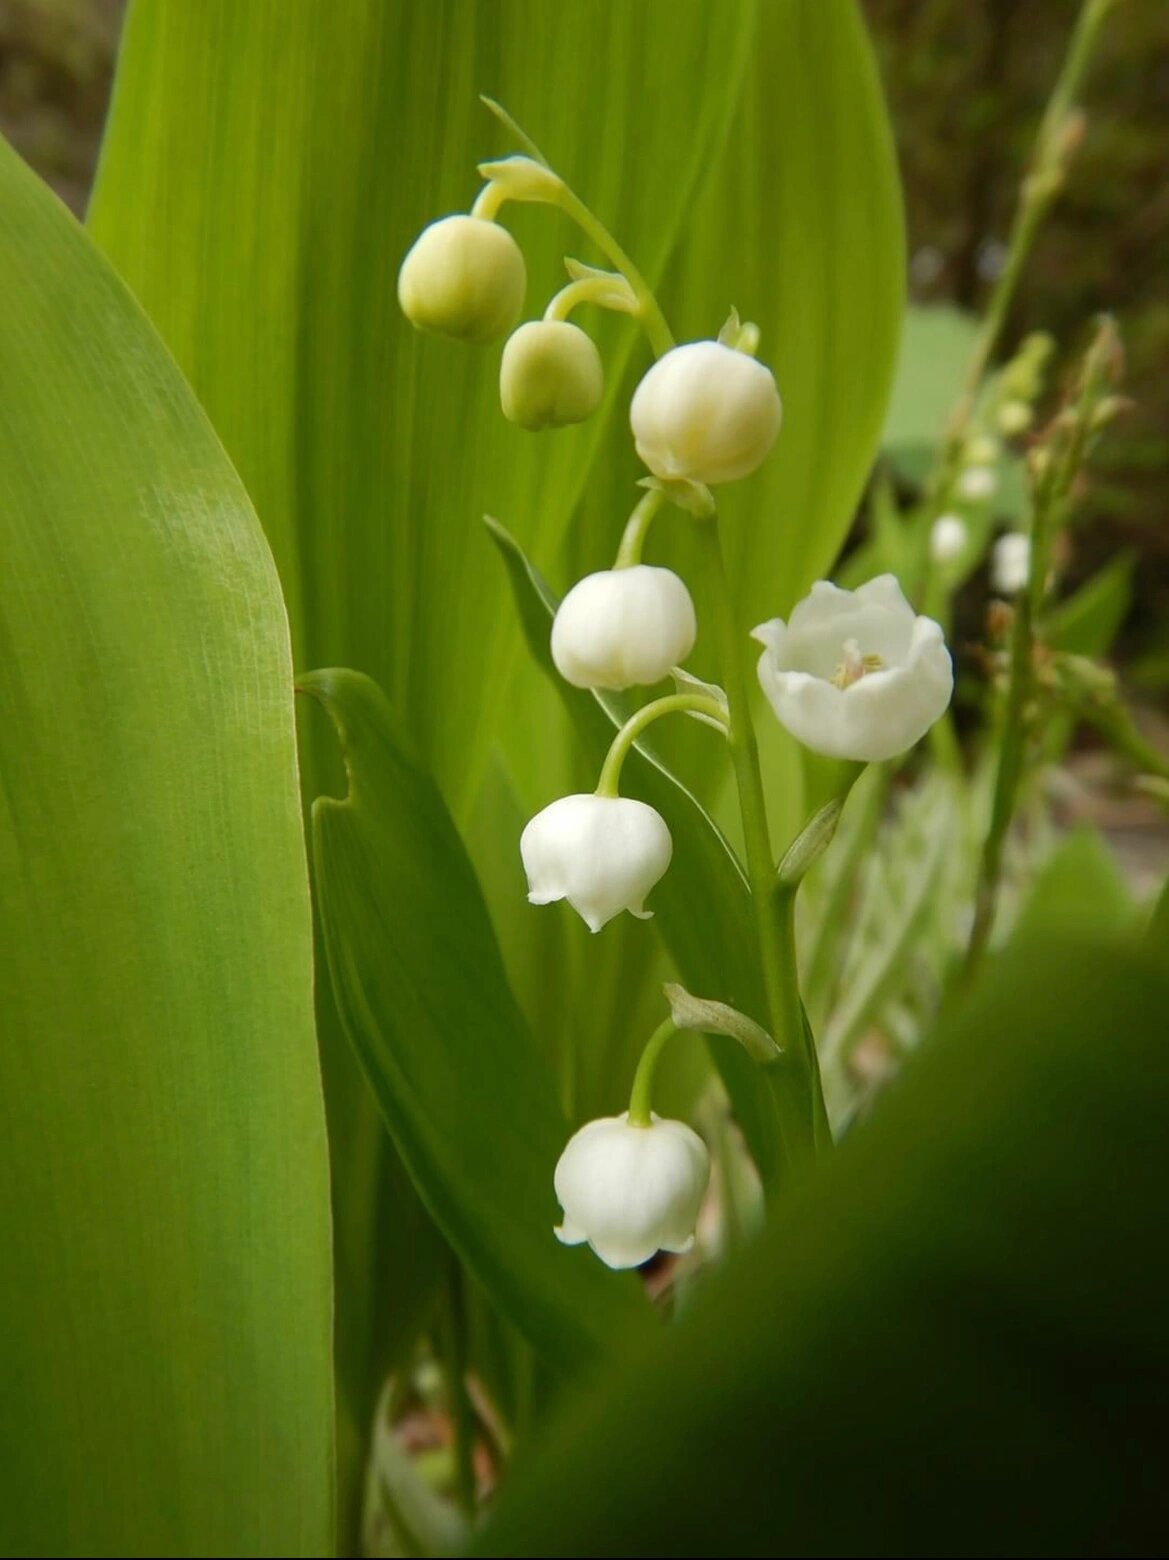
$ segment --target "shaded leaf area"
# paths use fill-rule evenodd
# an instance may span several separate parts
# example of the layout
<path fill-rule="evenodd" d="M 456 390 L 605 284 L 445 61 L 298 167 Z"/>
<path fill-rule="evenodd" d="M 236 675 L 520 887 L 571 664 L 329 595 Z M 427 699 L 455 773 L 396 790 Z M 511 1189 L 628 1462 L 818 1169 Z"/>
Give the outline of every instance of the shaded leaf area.
<path fill-rule="evenodd" d="M 332 1489 L 329 1220 L 325 1128 L 313 1026 L 310 910 L 297 791 L 288 631 L 275 571 L 248 498 L 198 405 L 135 302 L 75 222 L 6 147 L 0 146 L 0 559 L 0 1401 L 0 1551 L 9 1554 L 323 1554 L 331 1547 Z"/>
<path fill-rule="evenodd" d="M 585 1252 L 565 1253 L 552 1235 L 559 1211 L 552 1185 L 553 1170 L 569 1134 L 550 1075 L 512 996 L 475 874 L 440 794 L 407 742 L 387 701 L 370 678 L 333 669 L 302 676 L 298 686 L 325 705 L 338 730 L 349 778 L 346 798 L 319 797 L 313 804 L 313 841 L 318 901 L 337 1009 L 403 1160 L 441 1231 L 505 1316 L 561 1371 L 580 1370 L 612 1352 L 624 1332 L 650 1319 L 635 1278 L 616 1279 Z"/>
<path fill-rule="evenodd" d="M 817 1180 L 759 1244 L 704 1295 L 636 1371 L 624 1371 L 566 1417 L 503 1498 L 480 1554 L 1129 1554 L 1161 1552 L 1169 1526 L 1161 1472 L 1167 1447 L 1163 1407 L 1169 1384 L 1169 1345 L 1163 1324 L 1169 1281 L 1162 1227 L 1169 1158 L 1162 1016 L 1169 996 L 1165 964 L 1090 942 L 1029 941 L 999 959 L 965 1011 L 952 1016 Z"/>

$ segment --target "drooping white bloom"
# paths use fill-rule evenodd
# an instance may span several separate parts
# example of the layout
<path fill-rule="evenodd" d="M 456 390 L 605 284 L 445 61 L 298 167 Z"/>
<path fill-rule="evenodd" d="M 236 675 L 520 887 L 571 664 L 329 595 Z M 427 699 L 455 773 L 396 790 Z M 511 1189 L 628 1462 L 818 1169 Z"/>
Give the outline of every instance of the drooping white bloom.
<path fill-rule="evenodd" d="M 918 741 L 947 708 L 953 688 L 952 662 L 938 623 L 914 613 L 894 576 L 886 573 L 850 592 L 822 580 L 793 610 L 787 624 L 780 618 L 758 627 L 752 636 L 766 647 L 757 665 L 761 685 L 780 722 L 809 749 L 827 756 L 862 762 L 881 761 L 902 753 Z"/>
<path fill-rule="evenodd" d="M 597 572 L 584 577 L 569 591 L 558 608 L 551 631 L 551 653 L 561 675 L 573 686 L 616 690 L 659 682 L 692 651 L 697 631 L 695 611 L 689 592 L 681 578 L 668 569 L 639 564 L 628 567 Z"/>
<path fill-rule="evenodd" d="M 664 354 L 647 372 L 634 394 L 630 417 L 638 455 L 654 475 L 665 480 L 686 480 L 710 486 L 746 477 L 760 465 L 774 444 L 782 419 L 781 402 L 772 372 L 749 355 L 715 341 L 707 340 L 681 345 Z"/>
<path fill-rule="evenodd" d="M 691 1249 L 698 1215 L 709 1179 L 710 1161 L 704 1142 L 686 1124 L 652 1115 L 650 1126 L 630 1125 L 627 1114 L 590 1121 L 571 1138 L 556 1167 L 553 1184 L 563 1210 L 563 1222 L 554 1232 L 565 1245 L 586 1243 L 612 1269 L 637 1267 L 660 1250 L 681 1253 Z"/>
<path fill-rule="evenodd" d="M 989 467 L 976 465 L 968 468 L 961 473 L 958 482 L 958 492 L 962 498 L 972 501 L 983 501 L 992 497 L 997 490 L 998 483 L 995 471 Z"/>
<path fill-rule="evenodd" d="M 992 588 L 998 593 L 1005 596 L 1016 595 L 1027 587 L 1030 578 L 1031 558 L 1031 538 L 1024 533 L 1007 533 L 996 541 L 992 550 L 991 569 Z"/>
<path fill-rule="evenodd" d="M 520 852 L 529 883 L 529 902 L 540 905 L 566 899 L 594 933 L 623 909 L 644 920 L 653 914 L 643 908 L 645 897 L 664 874 L 672 856 L 672 839 L 663 818 L 651 806 L 631 798 L 576 794 L 557 799 L 528 822 L 520 838 Z"/>
<path fill-rule="evenodd" d="M 968 534 L 966 523 L 960 516 L 953 514 L 943 514 L 934 521 L 931 530 L 929 543 L 930 557 L 935 564 L 944 565 L 954 561 L 961 556 L 967 546 Z"/>
<path fill-rule="evenodd" d="M 524 323 L 508 338 L 501 360 L 500 391 L 503 414 L 512 422 L 531 431 L 577 423 L 587 419 L 599 406 L 603 392 L 603 369 L 599 353 L 592 339 L 576 326 L 566 321 L 543 320 Z"/>
<path fill-rule="evenodd" d="M 433 222 L 423 230 L 401 264 L 398 280 L 399 303 L 406 317 L 420 329 L 475 343 L 485 343 L 506 334 L 520 317 L 526 286 L 526 268 L 521 250 L 510 233 L 494 222 L 468 215 L 452 215 Z"/>

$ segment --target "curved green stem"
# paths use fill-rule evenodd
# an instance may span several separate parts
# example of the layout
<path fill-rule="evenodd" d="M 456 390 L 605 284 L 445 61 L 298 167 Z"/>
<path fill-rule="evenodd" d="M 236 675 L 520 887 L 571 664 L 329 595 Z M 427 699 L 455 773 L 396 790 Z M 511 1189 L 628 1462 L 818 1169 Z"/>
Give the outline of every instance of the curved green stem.
<path fill-rule="evenodd" d="M 667 499 L 663 490 L 654 488 L 647 491 L 635 507 L 624 530 L 614 564 L 614 569 L 629 567 L 640 563 L 645 540 L 653 520 Z"/>
<path fill-rule="evenodd" d="M 488 182 L 478 194 L 471 208 L 470 215 L 481 220 L 495 221 L 500 210 L 508 197 L 501 186 Z"/>
<path fill-rule="evenodd" d="M 660 357 L 675 346 L 674 337 L 654 294 L 631 259 L 604 225 L 566 183 L 562 182 L 556 203 L 596 245 L 628 282 L 637 300 L 637 316 L 645 331 L 655 355 Z"/>
<path fill-rule="evenodd" d="M 651 1126 L 651 1093 L 654 1070 L 661 1052 L 668 1040 L 679 1031 L 671 1018 L 667 1018 L 657 1027 L 644 1048 L 636 1070 L 631 1092 L 628 1113 L 628 1122 L 631 1126 L 646 1127 Z"/>
<path fill-rule="evenodd" d="M 714 699 L 694 694 L 684 693 L 665 696 L 649 703 L 634 713 L 618 731 L 610 747 L 602 768 L 595 794 L 604 797 L 618 797 L 621 770 L 628 754 L 642 733 L 657 719 L 675 712 L 693 713 L 715 722 L 725 729 L 727 722 L 726 710 Z"/>
<path fill-rule="evenodd" d="M 816 1155 L 817 1122 L 826 1115 L 813 1048 L 808 1044 L 797 980 L 794 937 L 794 894 L 780 894 L 768 829 L 761 768 L 750 710 L 747 679 L 716 517 L 699 523 L 699 531 L 705 553 L 713 617 L 730 714 L 729 741 L 739 797 L 749 881 L 771 1031 L 786 1059 L 766 1069 L 781 1127 L 782 1150 L 789 1170 L 798 1170 Z"/>

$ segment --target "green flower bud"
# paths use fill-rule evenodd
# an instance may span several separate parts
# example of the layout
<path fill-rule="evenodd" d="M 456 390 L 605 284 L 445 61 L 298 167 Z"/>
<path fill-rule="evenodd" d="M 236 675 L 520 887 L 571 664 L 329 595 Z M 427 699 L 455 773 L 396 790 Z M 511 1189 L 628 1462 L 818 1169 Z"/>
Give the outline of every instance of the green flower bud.
<path fill-rule="evenodd" d="M 419 329 L 474 343 L 486 343 L 507 333 L 521 314 L 526 286 L 526 270 L 522 253 L 510 232 L 491 221 L 467 215 L 454 215 L 435 221 L 423 230 L 403 261 L 398 278 L 398 298 L 404 314 Z"/>
<path fill-rule="evenodd" d="M 500 392 L 503 414 L 513 423 L 533 431 L 582 422 L 598 408 L 603 394 L 603 372 L 600 356 L 594 342 L 576 326 L 564 321 L 544 320 L 525 323 L 510 336 L 503 351 L 500 374 Z"/>

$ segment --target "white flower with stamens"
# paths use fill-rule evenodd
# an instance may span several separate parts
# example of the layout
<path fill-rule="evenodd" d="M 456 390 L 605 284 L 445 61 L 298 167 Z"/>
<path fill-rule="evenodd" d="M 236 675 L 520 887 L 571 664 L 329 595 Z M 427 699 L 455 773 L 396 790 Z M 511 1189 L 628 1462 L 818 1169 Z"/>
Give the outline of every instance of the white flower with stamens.
<path fill-rule="evenodd" d="M 551 631 L 551 655 L 561 675 L 575 687 L 616 690 L 658 682 L 689 655 L 694 645 L 697 629 L 695 611 L 689 591 L 680 577 L 668 569 L 641 564 L 590 574 L 578 582 L 561 601 Z"/>
<path fill-rule="evenodd" d="M 553 1184 L 563 1210 L 563 1222 L 554 1232 L 565 1245 L 588 1243 L 599 1258 L 614 1270 L 636 1267 L 661 1250 L 683 1254 L 693 1246 L 697 1219 L 709 1179 L 710 1157 L 703 1141 L 684 1123 L 652 1115 L 648 1126 L 630 1125 L 627 1114 L 590 1121 L 571 1138 L 556 1167 Z"/>
<path fill-rule="evenodd" d="M 521 835 L 520 850 L 529 885 L 529 902 L 541 905 L 564 899 L 580 914 L 593 933 L 624 909 L 644 920 L 653 914 L 644 909 L 644 899 L 664 874 L 672 856 L 672 839 L 663 818 L 650 806 L 632 798 L 574 794 L 556 800 L 530 820 Z"/>
<path fill-rule="evenodd" d="M 398 296 L 403 313 L 419 329 L 481 344 L 499 338 L 513 327 L 521 314 L 526 286 L 526 268 L 521 250 L 510 233 L 494 222 L 468 215 L 452 215 L 433 222 L 423 230 L 401 264 L 398 280 Z"/>
<path fill-rule="evenodd" d="M 1031 541 L 1028 535 L 1021 533 L 1009 533 L 1000 537 L 994 544 L 991 562 L 991 580 L 993 589 L 1000 595 L 1009 596 L 1017 595 L 1027 587 L 1030 578 L 1031 560 Z"/>
<path fill-rule="evenodd" d="M 935 520 L 931 529 L 929 543 L 930 558 L 935 564 L 945 565 L 957 560 L 967 548 L 968 530 L 965 522 L 960 516 L 953 514 L 943 514 Z"/>
<path fill-rule="evenodd" d="M 859 762 L 879 762 L 902 753 L 919 740 L 948 707 L 953 687 L 952 662 L 939 624 L 923 616 L 915 616 L 895 577 L 887 573 L 850 592 L 822 580 L 793 610 L 789 620 L 776 619 L 757 628 L 752 636 L 765 647 L 758 664 L 759 681 L 779 721 L 804 745 L 821 755 Z"/>
<path fill-rule="evenodd" d="M 780 399 L 772 372 L 749 355 L 713 340 L 684 344 L 664 354 L 643 377 L 632 399 L 630 418 L 638 455 L 659 479 L 714 485 L 743 478 L 758 468 L 774 444 L 783 417 Z"/>

